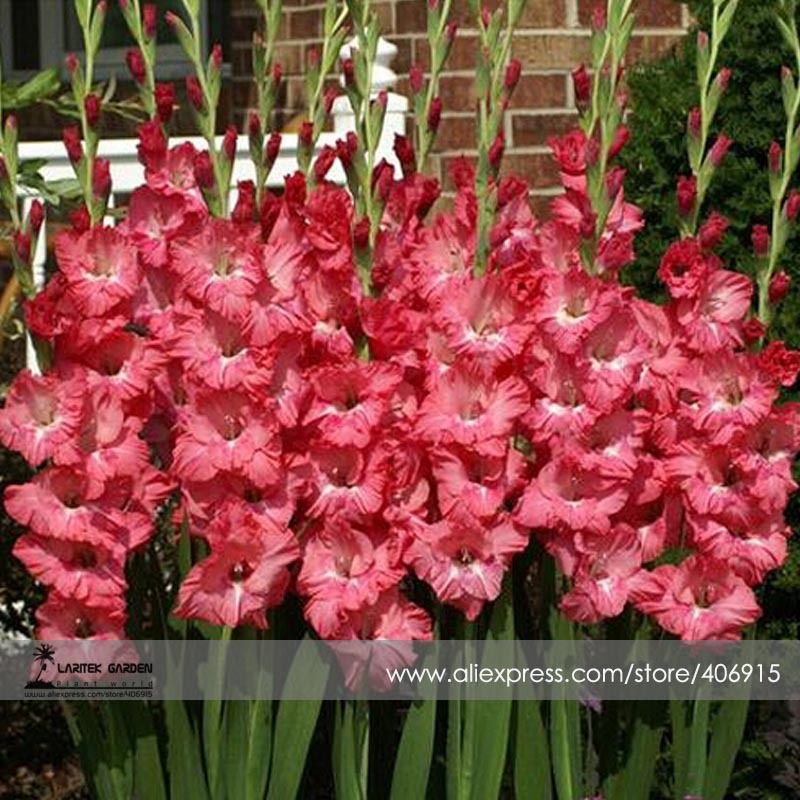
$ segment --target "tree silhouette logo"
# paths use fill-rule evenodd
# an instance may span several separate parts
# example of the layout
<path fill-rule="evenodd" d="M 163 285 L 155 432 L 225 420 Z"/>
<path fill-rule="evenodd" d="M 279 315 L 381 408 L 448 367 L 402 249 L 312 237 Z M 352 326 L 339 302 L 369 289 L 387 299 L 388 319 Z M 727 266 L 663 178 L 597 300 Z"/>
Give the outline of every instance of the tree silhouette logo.
<path fill-rule="evenodd" d="M 55 648 L 48 644 L 41 644 L 35 650 L 33 656 L 33 661 L 34 665 L 38 664 L 39 668 L 36 678 L 30 681 L 26 685 L 25 689 L 40 688 L 48 688 L 52 687 L 52 681 L 43 680 L 42 677 L 48 668 L 48 664 L 55 665 Z"/>

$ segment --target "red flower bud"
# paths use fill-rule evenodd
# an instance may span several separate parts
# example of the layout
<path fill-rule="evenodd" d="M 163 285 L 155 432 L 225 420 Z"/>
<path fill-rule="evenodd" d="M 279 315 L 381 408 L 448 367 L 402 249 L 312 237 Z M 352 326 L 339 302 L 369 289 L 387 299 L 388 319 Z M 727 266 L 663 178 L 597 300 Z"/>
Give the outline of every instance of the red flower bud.
<path fill-rule="evenodd" d="M 721 69 L 716 78 L 716 83 L 719 90 L 723 93 L 727 90 L 730 81 L 732 70 L 726 67 Z"/>
<path fill-rule="evenodd" d="M 307 57 L 307 62 L 310 69 L 315 69 L 319 67 L 320 59 L 320 53 L 318 48 L 313 47 L 308 50 Z"/>
<path fill-rule="evenodd" d="M 222 151 L 226 158 L 231 162 L 235 161 L 237 142 L 237 130 L 235 126 L 229 125 L 226 129 L 223 139 L 222 146 Z"/>
<path fill-rule="evenodd" d="M 311 121 L 307 120 L 302 122 L 298 134 L 299 142 L 301 146 L 307 149 L 311 147 L 313 143 L 313 125 Z"/>
<path fill-rule="evenodd" d="M 592 29 L 597 32 L 604 31 L 607 25 L 606 12 L 605 6 L 597 5 L 593 8 L 592 15 Z"/>
<path fill-rule="evenodd" d="M 743 327 L 743 332 L 745 341 L 748 345 L 753 344 L 761 340 L 765 335 L 767 331 L 767 327 L 758 318 L 754 317 L 747 321 Z"/>
<path fill-rule="evenodd" d="M 769 170 L 774 175 L 780 175 L 782 163 L 782 147 L 775 141 L 773 141 L 770 146 L 769 151 Z"/>
<path fill-rule="evenodd" d="M 152 39 L 156 36 L 157 30 L 158 9 L 156 5 L 152 3 L 146 3 L 143 8 L 143 27 L 144 33 L 147 39 Z M 168 12 L 167 18 L 168 24 L 170 21 Z"/>
<path fill-rule="evenodd" d="M 491 14 L 489 10 L 484 7 L 481 12 L 481 20 L 484 28 L 488 28 L 491 23 Z"/>
<path fill-rule="evenodd" d="M 321 183 L 333 165 L 336 158 L 336 150 L 332 147 L 326 144 L 322 149 L 313 166 L 314 175 L 316 183 Z"/>
<path fill-rule="evenodd" d="M 82 203 L 78 208 L 70 212 L 68 216 L 71 224 L 76 233 L 82 233 L 88 230 L 91 225 L 91 219 L 87 207 Z"/>
<path fill-rule="evenodd" d="M 338 91 L 336 86 L 330 86 L 326 91 L 323 99 L 324 101 L 324 106 L 326 114 L 330 114 L 332 110 L 334 102 L 338 96 Z"/>
<path fill-rule="evenodd" d="M 286 177 L 284 183 L 284 199 L 286 204 L 289 209 L 295 212 L 299 211 L 306 201 L 307 193 L 306 181 L 302 172 L 297 171 L 291 175 Z"/>
<path fill-rule="evenodd" d="M 353 162 L 353 155 L 355 151 L 351 150 L 348 140 L 338 139 L 335 144 L 337 155 L 345 170 L 349 170 L 352 166 Z"/>
<path fill-rule="evenodd" d="M 709 45 L 709 38 L 707 32 L 700 30 L 697 34 L 697 46 L 698 50 L 707 50 Z"/>
<path fill-rule="evenodd" d="M 272 80 L 274 89 L 277 90 L 281 82 L 283 73 L 281 64 L 278 62 L 274 62 L 272 69 Z"/>
<path fill-rule="evenodd" d="M 407 177 L 415 173 L 416 167 L 416 158 L 414 148 L 411 140 L 407 137 L 402 135 L 396 134 L 394 140 L 394 152 L 399 162 L 404 175 Z"/>
<path fill-rule="evenodd" d="M 505 146 L 503 133 L 499 132 L 489 149 L 488 156 L 489 165 L 493 170 L 498 171 L 502 161 Z"/>
<path fill-rule="evenodd" d="M 424 74 L 420 64 L 415 64 L 411 66 L 409 73 L 409 80 L 411 92 L 415 95 L 421 93 L 424 87 Z"/>
<path fill-rule="evenodd" d="M 148 169 L 159 169 L 167 153 L 168 144 L 160 122 L 156 120 L 151 120 L 142 124 L 138 129 L 139 141 L 137 149 L 140 162 Z"/>
<path fill-rule="evenodd" d="M 787 218 L 790 222 L 794 222 L 797 218 L 798 214 L 800 211 L 800 193 L 796 190 L 792 190 L 786 202 L 785 209 Z"/>
<path fill-rule="evenodd" d="M 786 296 L 792 283 L 790 278 L 783 270 L 774 276 L 769 283 L 768 292 L 768 297 L 769 301 L 772 305 L 776 305 L 782 301 Z"/>
<path fill-rule="evenodd" d="M 370 223 L 368 218 L 363 217 L 353 226 L 353 240 L 355 248 L 361 250 L 365 249 L 369 245 Z"/>
<path fill-rule="evenodd" d="M 245 223 L 249 223 L 253 221 L 255 209 L 255 186 L 252 180 L 243 180 L 238 183 L 238 194 L 237 201 L 231 216 L 233 221 L 240 224 Z"/>
<path fill-rule="evenodd" d="M 448 43 L 452 43 L 455 39 L 458 27 L 456 23 L 452 22 L 448 22 L 445 28 L 445 35 L 447 39 Z"/>
<path fill-rule="evenodd" d="M 606 188 L 607 196 L 613 201 L 617 196 L 623 187 L 625 175 L 625 170 L 620 167 L 616 167 L 609 170 L 606 176 Z"/>
<path fill-rule="evenodd" d="M 372 183 L 380 200 L 384 203 L 388 200 L 389 195 L 394 182 L 394 167 L 387 162 L 386 159 L 383 159 L 375 166 L 372 177 Z"/>
<path fill-rule="evenodd" d="M 354 63 L 352 58 L 347 58 L 342 60 L 341 64 L 341 68 L 346 86 L 350 87 L 355 84 L 355 72 Z"/>
<path fill-rule="evenodd" d="M 62 133 L 63 140 L 69 159 L 73 164 L 77 164 L 83 158 L 83 150 L 80 131 L 77 126 L 69 126 L 64 129 Z"/>
<path fill-rule="evenodd" d="M 437 96 L 432 99 L 427 118 L 427 123 L 429 130 L 435 133 L 438 129 L 440 124 L 443 105 L 441 98 Z"/>
<path fill-rule="evenodd" d="M 582 64 L 572 72 L 572 77 L 576 104 L 581 110 L 587 107 L 591 98 L 591 78 L 585 66 Z"/>
<path fill-rule="evenodd" d="M 259 140 L 262 134 L 260 119 L 257 112 L 251 109 L 248 114 L 247 125 L 248 136 L 254 140 Z"/>
<path fill-rule="evenodd" d="M 34 199 L 31 204 L 28 217 L 28 220 L 30 227 L 34 234 L 38 234 L 44 220 L 44 206 L 38 199 Z"/>
<path fill-rule="evenodd" d="M 770 247 L 770 234 L 768 228 L 764 225 L 755 225 L 752 230 L 751 239 L 754 252 L 757 257 L 762 258 L 768 256 Z"/>
<path fill-rule="evenodd" d="M 5 128 L 7 135 L 12 135 L 17 129 L 17 118 L 15 114 L 9 114 L 5 122 Z"/>
<path fill-rule="evenodd" d="M 269 190 L 263 193 L 260 214 L 260 220 L 262 237 L 265 242 L 269 237 L 280 213 L 281 203 L 278 197 Z"/>
<path fill-rule="evenodd" d="M 185 81 L 187 94 L 192 105 L 198 112 L 203 110 L 204 105 L 204 98 L 202 89 L 198 80 L 195 76 L 187 76 Z"/>
<path fill-rule="evenodd" d="M 608 158 L 612 159 L 616 157 L 626 144 L 630 137 L 630 131 L 625 125 L 621 125 L 617 129 L 614 140 L 610 148 Z"/>
<path fill-rule="evenodd" d="M 13 236 L 13 241 L 16 254 L 21 261 L 26 264 L 30 262 L 31 250 L 31 239 L 30 235 L 21 231 L 14 231 Z"/>
<path fill-rule="evenodd" d="M 218 43 L 213 45 L 211 53 L 211 63 L 214 68 L 218 71 L 220 70 L 223 62 L 223 53 L 222 46 Z"/>
<path fill-rule="evenodd" d="M 265 149 L 265 162 L 268 167 L 272 166 L 278 157 L 281 145 L 281 135 L 278 133 L 272 133 L 267 142 Z"/>
<path fill-rule="evenodd" d="M 214 188 L 215 180 L 212 162 L 208 151 L 201 151 L 196 154 L 194 158 L 193 167 L 195 179 L 200 188 L 208 190 Z"/>
<path fill-rule="evenodd" d="M 512 93 L 519 81 L 522 69 L 522 63 L 517 59 L 512 59 L 507 66 L 504 78 L 504 87 L 508 95 Z"/>
<path fill-rule="evenodd" d="M 79 61 L 77 57 L 74 53 L 68 53 L 65 58 L 65 65 L 71 77 L 78 70 L 80 65 Z"/>
<path fill-rule="evenodd" d="M 678 179 L 677 192 L 677 197 L 678 209 L 681 216 L 688 217 L 693 213 L 697 195 L 697 191 L 696 180 L 694 176 L 683 176 Z"/>
<path fill-rule="evenodd" d="M 690 110 L 688 117 L 687 126 L 688 135 L 693 139 L 699 139 L 702 131 L 702 116 L 699 108 L 694 108 Z"/>
<path fill-rule="evenodd" d="M 168 124 L 172 117 L 175 105 L 175 89 L 173 83 L 157 83 L 154 88 L 154 92 L 157 114 L 159 119 L 164 125 Z"/>
<path fill-rule="evenodd" d="M 93 162 L 92 177 L 92 192 L 94 197 L 98 199 L 105 199 L 109 196 L 111 189 L 110 163 L 107 159 L 97 158 Z"/>
<path fill-rule="evenodd" d="M 698 239 L 702 250 L 707 251 L 713 250 L 721 241 L 729 225 L 728 220 L 716 211 L 712 211 L 709 217 L 701 227 L 698 234 Z"/>
<path fill-rule="evenodd" d="M 95 129 L 99 121 L 101 112 L 101 100 L 96 94 L 88 94 L 84 100 L 84 109 L 88 125 L 93 129 Z"/>
<path fill-rule="evenodd" d="M 146 68 L 144 59 L 142 53 L 138 48 L 127 50 L 126 57 L 126 64 L 135 82 L 140 85 L 144 84 L 146 77 Z"/>
<path fill-rule="evenodd" d="M 722 133 L 716 140 L 710 151 L 709 155 L 712 165 L 716 168 L 720 166 L 732 143 L 733 142 Z"/>

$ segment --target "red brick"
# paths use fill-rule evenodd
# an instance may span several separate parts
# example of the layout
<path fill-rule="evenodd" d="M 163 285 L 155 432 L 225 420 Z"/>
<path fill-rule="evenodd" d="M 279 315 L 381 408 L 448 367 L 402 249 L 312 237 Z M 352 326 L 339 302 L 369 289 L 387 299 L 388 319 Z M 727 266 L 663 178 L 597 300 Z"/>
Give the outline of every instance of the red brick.
<path fill-rule="evenodd" d="M 640 0 L 635 6 L 636 27 L 668 27 L 673 28 L 682 26 L 682 4 L 676 0 Z M 597 0 L 579 0 L 579 19 L 582 25 L 588 26 L 591 22 L 592 9 L 597 5 Z M 601 5 L 605 6 L 604 1 Z"/>
<path fill-rule="evenodd" d="M 427 29 L 427 2 L 424 0 L 402 0 L 395 5 L 396 25 L 396 32 L 400 34 L 407 33 L 425 33 Z"/>
<path fill-rule="evenodd" d="M 540 146 L 545 145 L 549 137 L 562 135 L 575 127 L 577 123 L 577 114 L 536 115 L 521 113 L 515 113 L 512 117 L 512 125 L 513 145 L 517 147 Z"/>
<path fill-rule="evenodd" d="M 436 138 L 435 147 L 438 152 L 454 152 L 475 151 L 477 144 L 477 127 L 475 117 L 445 117 L 442 121 Z"/>
<path fill-rule="evenodd" d="M 545 195 L 529 195 L 529 201 L 534 214 L 539 220 L 547 220 L 550 216 L 550 204 L 552 203 L 553 197 Z"/>
<path fill-rule="evenodd" d="M 556 28 L 565 25 L 565 0 L 528 0 L 519 22 L 519 28 Z"/>
<path fill-rule="evenodd" d="M 558 170 L 552 157 L 548 154 L 520 154 L 512 151 L 503 158 L 502 174 L 517 174 L 526 180 L 532 189 L 550 188 L 559 184 Z"/>
<path fill-rule="evenodd" d="M 566 76 L 556 74 L 540 75 L 527 75 L 523 74 L 512 96 L 510 109 L 537 108 L 564 107 L 567 101 L 566 86 Z"/>
<path fill-rule="evenodd" d="M 512 55 L 521 61 L 524 69 L 571 69 L 578 64 L 587 61 L 590 55 L 590 40 L 588 36 L 565 35 L 530 35 L 520 34 L 514 37 L 512 45 Z"/>
<path fill-rule="evenodd" d="M 290 12 L 288 17 L 289 21 L 289 38 L 305 40 L 319 38 L 322 34 L 322 11 L 319 9 L 311 9 L 309 10 L 300 10 Z"/>
<path fill-rule="evenodd" d="M 445 66 L 445 70 L 474 70 L 476 61 L 476 50 L 478 46 L 478 39 L 476 35 L 459 32 L 454 43 Z M 427 39 L 414 39 L 414 60 L 427 71 L 430 66 L 430 54 Z"/>

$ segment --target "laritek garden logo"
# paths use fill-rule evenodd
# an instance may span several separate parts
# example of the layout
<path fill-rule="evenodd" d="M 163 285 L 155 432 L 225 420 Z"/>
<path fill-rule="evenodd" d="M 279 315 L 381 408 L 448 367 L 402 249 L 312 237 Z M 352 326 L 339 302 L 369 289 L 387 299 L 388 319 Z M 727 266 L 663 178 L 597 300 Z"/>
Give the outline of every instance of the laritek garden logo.
<path fill-rule="evenodd" d="M 153 694 L 153 661 L 142 661 L 135 654 L 125 653 L 127 657 L 109 659 L 107 648 L 101 648 L 97 652 L 90 648 L 76 646 L 75 642 L 64 642 L 65 647 L 57 651 L 56 647 L 48 643 L 39 643 L 33 651 L 30 678 L 24 687 L 24 699 L 51 699 L 57 697 L 82 697 L 96 699 L 150 698 Z"/>

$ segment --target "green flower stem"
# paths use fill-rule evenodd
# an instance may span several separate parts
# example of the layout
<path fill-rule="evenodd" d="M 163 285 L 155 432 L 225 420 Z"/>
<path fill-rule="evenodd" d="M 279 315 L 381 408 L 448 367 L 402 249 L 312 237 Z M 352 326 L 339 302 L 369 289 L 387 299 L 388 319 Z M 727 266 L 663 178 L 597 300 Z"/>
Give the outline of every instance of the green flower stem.
<path fill-rule="evenodd" d="M 786 244 L 789 232 L 785 206 L 786 196 L 795 173 L 800 153 L 800 142 L 798 142 L 798 115 L 800 115 L 800 92 L 793 76 L 788 76 L 784 79 L 791 81 L 792 90 L 788 101 L 785 105 L 787 119 L 784 138 L 784 144 L 781 176 L 772 193 L 773 204 L 771 226 L 770 248 L 767 260 L 758 273 L 757 282 L 759 292 L 758 303 L 758 319 L 767 326 L 771 321 L 772 311 L 769 299 L 769 285 Z M 777 19 L 780 28 L 794 55 L 797 74 L 800 77 L 800 40 L 796 20 L 796 3 L 792 0 L 781 4 L 781 12 Z"/>

